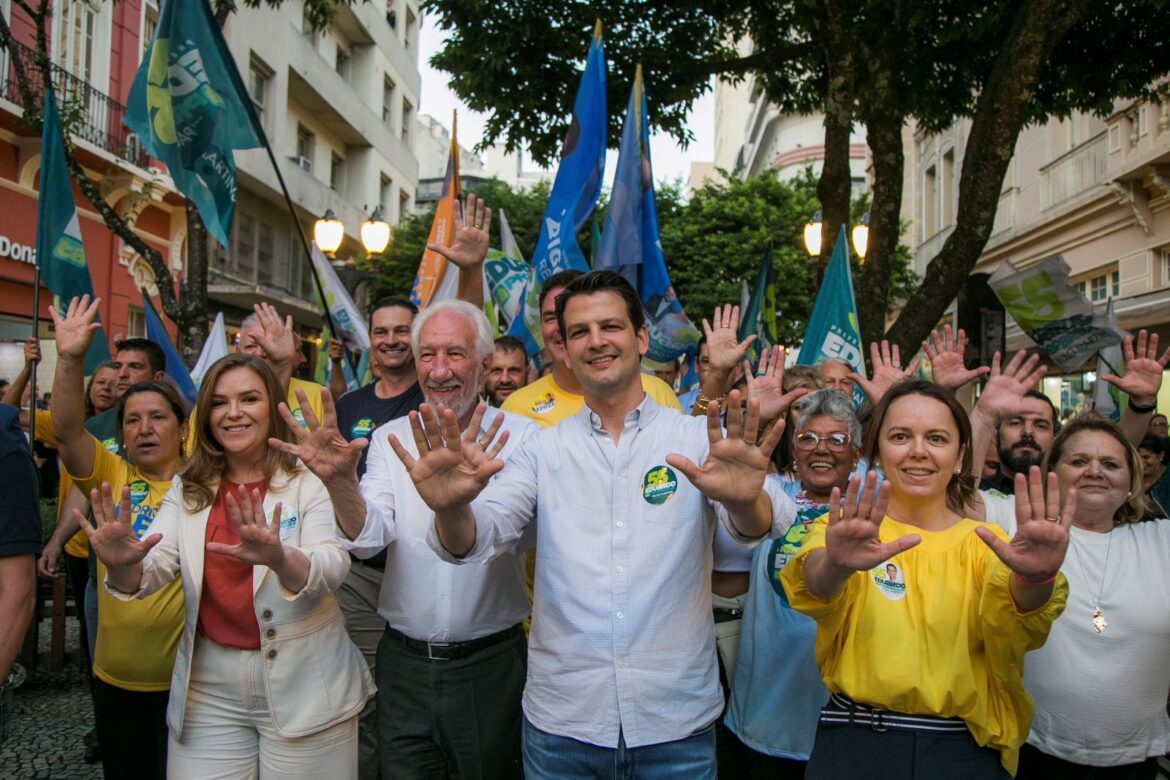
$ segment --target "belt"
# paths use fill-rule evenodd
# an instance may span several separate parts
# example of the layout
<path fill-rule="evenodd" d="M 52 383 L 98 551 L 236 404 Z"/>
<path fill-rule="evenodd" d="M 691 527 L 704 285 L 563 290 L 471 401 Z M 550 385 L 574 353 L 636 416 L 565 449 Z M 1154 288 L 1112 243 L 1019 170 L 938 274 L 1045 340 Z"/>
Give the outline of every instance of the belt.
<path fill-rule="evenodd" d="M 890 730 L 936 733 L 960 733 L 969 731 L 963 719 L 901 713 L 860 704 L 841 694 L 832 693 L 827 704 L 822 709 L 819 722 L 827 725 L 842 726 L 867 727 L 876 732 L 884 732 Z"/>
<path fill-rule="evenodd" d="M 739 608 L 735 608 L 713 607 L 714 618 L 714 622 L 718 624 L 742 619 L 743 614 L 743 610 Z"/>
<path fill-rule="evenodd" d="M 517 625 L 491 635 L 464 642 L 448 643 L 436 643 L 417 640 L 405 635 L 388 625 L 386 629 L 387 635 L 405 648 L 424 656 L 430 660 L 456 660 L 465 658 L 481 650 L 513 638 L 523 636 L 523 629 L 521 625 Z"/>

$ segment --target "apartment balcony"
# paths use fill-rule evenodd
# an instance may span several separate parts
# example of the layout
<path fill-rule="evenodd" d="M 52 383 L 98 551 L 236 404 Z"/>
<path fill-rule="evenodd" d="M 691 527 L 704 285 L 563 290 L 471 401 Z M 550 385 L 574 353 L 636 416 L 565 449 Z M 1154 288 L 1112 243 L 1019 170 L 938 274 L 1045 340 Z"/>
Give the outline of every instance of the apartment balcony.
<path fill-rule="evenodd" d="M 122 124 L 126 107 L 51 62 L 48 71 L 49 79 L 57 98 L 59 110 L 73 137 L 85 141 L 119 159 L 143 169 L 147 167 L 150 158 L 136 136 Z M 0 84 L 0 96 L 22 109 L 26 108 L 18 78 L 18 71 L 25 75 L 31 94 L 39 97 L 43 93 L 45 73 L 37 64 L 35 49 L 11 40 L 4 56 L 3 80 Z"/>
<path fill-rule="evenodd" d="M 1066 153 L 1040 169 L 1042 182 L 1040 197 L 1041 210 L 1046 211 L 1070 201 L 1104 183 L 1107 161 L 1107 134 L 1103 132 Z"/>

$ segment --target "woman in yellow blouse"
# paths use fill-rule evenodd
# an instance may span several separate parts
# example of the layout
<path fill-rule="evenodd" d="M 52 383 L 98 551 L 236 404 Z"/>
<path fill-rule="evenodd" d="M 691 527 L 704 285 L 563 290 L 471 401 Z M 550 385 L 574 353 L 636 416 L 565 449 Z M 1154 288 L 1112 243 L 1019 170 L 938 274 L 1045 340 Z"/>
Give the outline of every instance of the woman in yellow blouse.
<path fill-rule="evenodd" d="M 1059 572 L 1068 544 L 1068 530 L 1077 498 L 1071 489 L 1062 510 L 1054 476 L 1044 489 L 1038 468 L 1016 484 L 1017 535 L 1008 543 L 1002 530 L 964 517 L 961 510 L 972 494 L 969 420 L 950 392 L 926 381 L 908 380 L 890 389 L 876 408 L 866 436 L 864 455 L 885 473 L 880 491 L 872 470 L 863 489 L 854 477 L 843 500 L 835 488 L 830 513 L 815 524 L 798 555 L 782 570 L 783 585 L 793 607 L 818 621 L 815 658 L 832 698 L 823 710 L 807 772 L 808 778 L 1000 778 L 1015 773 L 1019 747 L 1027 736 L 1033 706 L 1021 683 L 1024 652 L 1044 643 L 1051 623 L 1062 611 L 1068 587 Z"/>

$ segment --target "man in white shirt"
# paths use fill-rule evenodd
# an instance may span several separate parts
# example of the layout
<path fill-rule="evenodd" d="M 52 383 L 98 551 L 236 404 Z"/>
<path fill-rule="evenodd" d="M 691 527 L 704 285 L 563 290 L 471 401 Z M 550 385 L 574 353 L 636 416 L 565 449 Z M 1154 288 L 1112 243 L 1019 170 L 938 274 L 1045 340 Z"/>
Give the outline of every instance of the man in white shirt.
<path fill-rule="evenodd" d="M 300 447 L 290 447 L 327 485 L 347 547 L 360 559 L 386 551 L 387 559 L 377 609 L 388 625 L 378 649 L 376 666 L 378 739 L 382 776 L 398 778 L 459 778 L 465 780 L 520 777 L 520 700 L 525 674 L 526 645 L 521 625 L 529 612 L 523 577 L 523 553 L 533 539 L 522 539 L 515 552 L 479 565 L 454 566 L 437 558 L 426 543 L 434 515 L 421 500 L 400 460 L 391 452 L 387 440 L 391 434 L 416 453 L 408 418 L 397 418 L 380 427 L 371 435 L 365 473 L 359 487 L 355 469 L 365 438 L 346 443 L 338 430 L 330 402 L 323 426 L 307 419 L 310 431 L 299 434 Z M 476 405 L 481 375 L 494 350 L 489 325 L 481 310 L 460 300 L 432 304 L 413 320 L 411 339 L 419 381 L 428 404 L 452 411 L 459 429 L 475 439 L 501 430 L 500 457 L 507 458 L 536 426 L 526 420 Z"/>
<path fill-rule="evenodd" d="M 578 413 L 529 437 L 504 465 L 478 442 L 460 436 L 455 414 L 443 410 L 440 421 L 429 409 L 426 433 L 417 419 L 411 422 L 421 458 L 391 439 L 421 495 L 437 511 L 430 543 L 441 558 L 471 566 L 513 555 L 537 521 L 540 535 L 527 684 L 524 693 L 524 770 L 527 778 L 568 778 L 602 776 L 715 778 L 714 722 L 723 706 L 716 666 L 709 583 L 714 525 L 719 521 L 744 546 L 787 530 L 796 512 L 791 500 L 764 482 L 769 456 L 782 431 L 782 423 L 769 430 L 757 447 L 758 402 L 752 401 L 744 418 L 736 391 L 730 398 L 726 438 L 713 405 L 705 421 L 660 408 L 641 386 L 640 359 L 649 344 L 641 303 L 626 279 L 610 271 L 594 271 L 568 283 L 555 308 L 571 368 L 584 389 L 585 405 Z"/>

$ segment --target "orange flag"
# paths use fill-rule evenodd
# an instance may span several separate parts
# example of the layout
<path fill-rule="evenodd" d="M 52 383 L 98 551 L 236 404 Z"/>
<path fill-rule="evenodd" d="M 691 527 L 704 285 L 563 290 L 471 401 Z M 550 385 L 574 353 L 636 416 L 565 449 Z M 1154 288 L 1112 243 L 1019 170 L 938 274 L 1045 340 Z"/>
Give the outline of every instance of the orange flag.
<path fill-rule="evenodd" d="M 457 139 L 457 117 L 453 112 L 453 118 L 449 156 L 442 190 L 428 239 L 428 243 L 450 246 L 453 236 L 453 217 L 460 205 L 461 185 L 459 171 L 459 149 Z M 459 271 L 457 267 L 448 268 L 448 261 L 440 254 L 429 249 L 424 251 L 411 293 L 411 300 L 422 309 L 431 303 L 455 297 L 458 285 Z"/>

